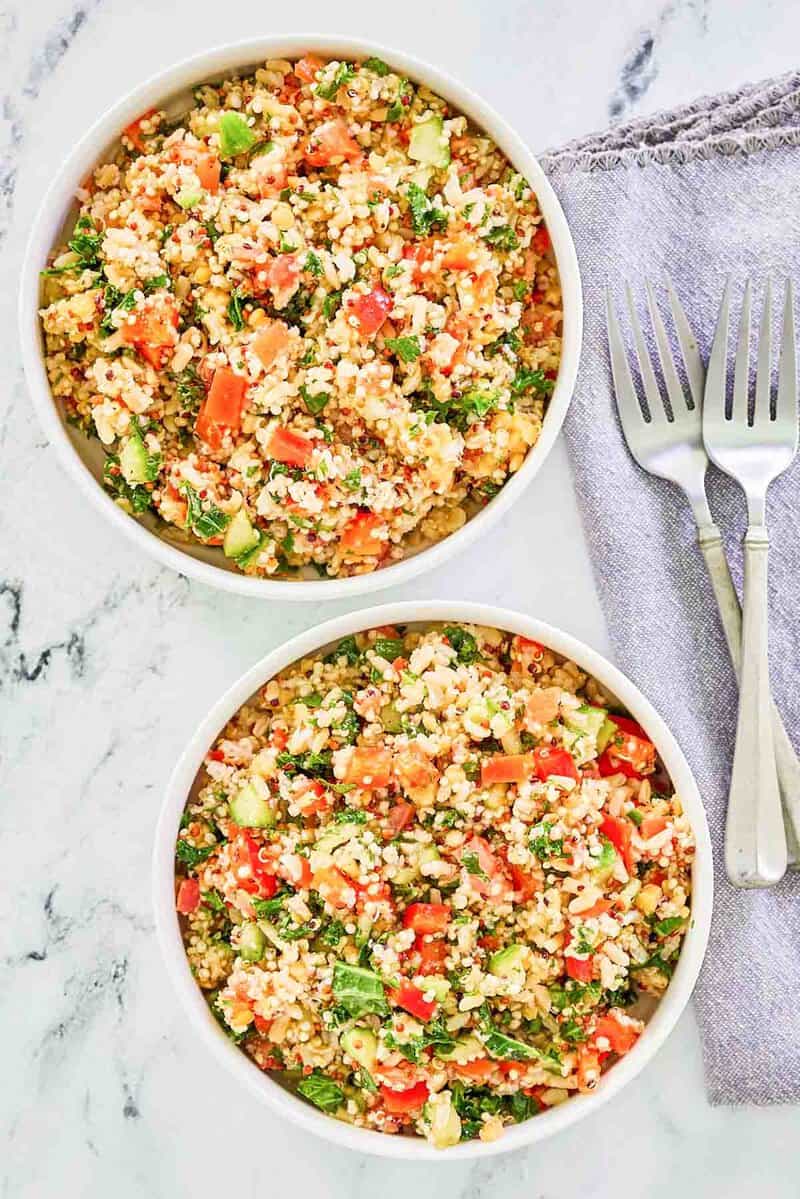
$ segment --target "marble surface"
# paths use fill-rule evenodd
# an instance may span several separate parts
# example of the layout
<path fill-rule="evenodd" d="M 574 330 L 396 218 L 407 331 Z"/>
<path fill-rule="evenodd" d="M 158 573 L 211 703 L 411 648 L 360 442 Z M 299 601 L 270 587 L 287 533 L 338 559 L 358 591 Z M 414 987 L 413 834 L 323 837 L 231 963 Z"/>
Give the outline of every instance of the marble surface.
<path fill-rule="evenodd" d="M 251 1102 L 194 1042 L 165 978 L 153 934 L 149 895 L 151 842 L 160 796 L 176 755 L 211 701 L 253 661 L 288 635 L 356 604 L 284 606 L 224 596 L 158 567 L 116 538 L 63 475 L 29 408 L 15 344 L 16 273 L 30 217 L 56 160 L 96 114 L 141 78 L 215 42 L 298 29 L 366 35 L 435 61 L 479 90 L 539 149 L 608 123 L 796 66 L 800 10 L 791 0 L 627 0 L 596 4 L 572 0 L 407 0 L 401 5 L 307 0 L 301 12 L 255 0 L 224 6 L 210 1 L 8 0 L 0 8 L 0 237 L 3 260 L 0 326 L 7 331 L 0 363 L 0 771 L 3 883 L 0 889 L 0 1028 L 3 1034 L 0 1133 L 3 1197 L 106 1197 L 259 1196 L 277 1190 L 314 1197 L 479 1199 L 607 1197 L 624 1192 L 651 1199 L 666 1195 L 787 1198 L 798 1195 L 798 1111 L 710 1109 L 704 1097 L 699 1043 L 691 1011 L 652 1065 L 621 1097 L 580 1126 L 533 1150 L 478 1163 L 408 1166 L 364 1158 L 306 1138 Z M 457 560 L 384 598 L 468 596 L 522 608 L 607 648 L 562 445 L 491 543 L 479 542 Z"/>

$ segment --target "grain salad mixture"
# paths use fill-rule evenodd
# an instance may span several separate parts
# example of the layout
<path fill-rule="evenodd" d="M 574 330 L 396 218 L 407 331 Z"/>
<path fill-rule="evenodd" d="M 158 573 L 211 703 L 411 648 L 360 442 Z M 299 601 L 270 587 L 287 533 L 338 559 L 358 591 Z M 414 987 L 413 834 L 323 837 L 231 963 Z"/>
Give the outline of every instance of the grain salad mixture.
<path fill-rule="evenodd" d="M 221 1026 L 252 1060 L 323 1111 L 366 1129 L 423 1136 L 442 1149 L 474 1137 L 493 1141 L 505 1128 L 596 1086 L 603 1072 L 636 1044 L 647 1011 L 667 987 L 690 916 L 690 878 L 695 845 L 687 817 L 644 730 L 616 710 L 594 679 L 534 641 L 478 626 L 450 625 L 421 630 L 385 627 L 343 639 L 332 651 L 298 661 L 268 683 L 236 714 L 211 748 L 182 818 L 176 850 L 176 905 L 189 964 Z"/>
<path fill-rule="evenodd" d="M 517 471 L 537 439 L 560 360 L 562 315 L 557 269 L 535 194 L 486 134 L 427 89 L 395 73 L 381 60 L 325 62 L 311 54 L 295 62 L 271 60 L 252 74 L 195 89 L 193 106 L 176 120 L 163 111 L 148 111 L 124 131 L 117 155 L 94 170 L 79 192 L 80 212 L 71 236 L 44 273 L 42 318 L 50 386 L 69 419 L 103 443 L 105 486 L 128 513 L 155 515 L 173 540 L 220 547 L 232 566 L 252 575 L 346 576 L 369 572 L 454 532 Z"/>

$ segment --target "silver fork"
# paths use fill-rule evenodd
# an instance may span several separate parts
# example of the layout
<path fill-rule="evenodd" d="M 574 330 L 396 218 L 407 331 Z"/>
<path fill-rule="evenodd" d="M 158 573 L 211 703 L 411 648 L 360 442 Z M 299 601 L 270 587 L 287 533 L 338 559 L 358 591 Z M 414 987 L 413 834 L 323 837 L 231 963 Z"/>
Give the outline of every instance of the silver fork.
<path fill-rule="evenodd" d="M 725 846 L 726 870 L 731 881 L 740 886 L 763 886 L 778 882 L 786 870 L 787 857 L 769 712 L 770 696 L 768 649 L 768 535 L 766 525 L 766 497 L 770 483 L 788 468 L 797 453 L 798 427 L 795 337 L 791 281 L 786 286 L 776 399 L 773 408 L 771 390 L 771 287 L 766 285 L 760 329 L 755 391 L 751 413 L 749 367 L 751 285 L 748 280 L 744 292 L 735 359 L 732 404 L 727 403 L 727 348 L 731 285 L 727 282 L 708 365 L 703 410 L 703 438 L 708 453 L 717 466 L 740 484 L 747 496 L 748 526 L 744 541 L 744 585 L 742 659 L 738 724 L 728 807 Z"/>
<path fill-rule="evenodd" d="M 675 483 L 686 493 L 698 526 L 698 541 L 706 561 L 734 669 L 739 673 L 741 658 L 741 611 L 723 548 L 721 534 L 710 513 L 704 484 L 709 460 L 702 439 L 702 406 L 705 372 L 694 334 L 669 278 L 666 282 L 670 309 L 690 392 L 686 395 L 675 367 L 666 330 L 651 286 L 647 283 L 647 300 L 670 409 L 663 402 L 629 286 L 626 290 L 638 361 L 650 415 L 643 414 L 629 368 L 624 343 L 608 288 L 606 292 L 609 345 L 617 408 L 628 449 L 641 468 Z M 800 765 L 775 705 L 771 705 L 772 725 L 787 837 L 795 865 L 800 854 Z"/>

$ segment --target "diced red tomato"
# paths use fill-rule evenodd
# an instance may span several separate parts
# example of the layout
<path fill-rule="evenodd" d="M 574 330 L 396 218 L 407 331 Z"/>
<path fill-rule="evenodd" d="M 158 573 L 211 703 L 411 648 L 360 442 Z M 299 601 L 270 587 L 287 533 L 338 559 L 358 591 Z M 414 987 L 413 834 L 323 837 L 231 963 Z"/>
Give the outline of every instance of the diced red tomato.
<path fill-rule="evenodd" d="M 183 915 L 188 915 L 195 911 L 199 905 L 200 901 L 200 889 L 198 880 L 195 878 L 186 878 L 181 881 L 178 891 L 176 903 L 176 907 L 178 912 Z"/>
<path fill-rule="evenodd" d="M 302 889 L 308 889 L 312 880 L 312 872 L 308 859 L 300 854 L 290 854 L 276 866 L 276 872 L 293 886 Z"/>
<path fill-rule="evenodd" d="M 268 1033 L 271 1023 L 271 1021 L 264 1018 L 257 1013 L 254 1013 L 254 1024 L 256 1029 L 261 1035 L 265 1035 Z"/>
<path fill-rule="evenodd" d="M 439 772 L 435 765 L 419 745 L 412 743 L 395 754 L 394 763 L 395 775 L 404 792 L 417 801 L 428 793 L 433 786 L 438 782 Z"/>
<path fill-rule="evenodd" d="M 273 292 L 289 292 L 298 284 L 301 272 L 301 266 L 297 256 L 293 254 L 280 254 L 273 258 L 267 266 L 265 272 L 267 284 Z"/>
<path fill-rule="evenodd" d="M 387 829 L 389 837 L 395 837 L 413 820 L 415 813 L 413 805 L 404 801 L 398 801 L 390 809 L 386 819 Z"/>
<path fill-rule="evenodd" d="M 639 831 L 641 836 L 644 840 L 648 840 L 662 832 L 667 826 L 667 819 L 663 816 L 647 816 L 642 820 Z"/>
<path fill-rule="evenodd" d="M 474 271 L 479 256 L 479 252 L 474 243 L 468 240 L 463 240 L 450 244 L 446 250 L 441 263 L 445 269 Z"/>
<path fill-rule="evenodd" d="M 177 342 L 178 309 L 171 298 L 159 297 L 151 297 L 134 313 L 133 319 L 124 321 L 119 330 L 123 342 L 130 345 L 156 369 L 161 369 Z"/>
<path fill-rule="evenodd" d="M 303 468 L 307 466 L 313 453 L 313 442 L 305 437 L 281 426 L 276 426 L 273 431 L 268 446 L 268 452 L 271 457 L 286 464 Z"/>
<path fill-rule="evenodd" d="M 607 913 L 612 909 L 612 901 L 607 899 L 601 898 L 589 908 L 581 912 L 581 918 L 595 918 Z"/>
<path fill-rule="evenodd" d="M 269 865 L 261 861 L 259 854 L 260 846 L 250 834 L 241 830 L 233 842 L 231 857 L 233 870 L 238 886 L 250 894 L 256 894 L 264 898 L 271 898 L 278 890 L 278 881 Z"/>
<path fill-rule="evenodd" d="M 644 740 L 648 740 L 647 735 L 642 726 L 631 718 L 614 714 L 609 719 L 620 730 L 624 733 Z"/>
<path fill-rule="evenodd" d="M 535 748 L 532 752 L 533 768 L 540 781 L 546 781 L 549 777 L 554 776 L 569 778 L 577 780 L 580 776 L 575 762 L 572 756 L 566 749 L 543 746 Z"/>
<path fill-rule="evenodd" d="M 269 369 L 277 357 L 285 348 L 289 340 L 289 333 L 286 324 L 279 320 L 267 321 L 260 327 L 251 344 L 251 348 L 266 370 Z"/>
<path fill-rule="evenodd" d="M 481 785 L 486 786 L 496 783 L 517 783 L 523 781 L 531 775 L 535 765 L 531 755 L 525 754 L 514 754 L 512 755 L 496 755 L 483 761 L 481 768 Z"/>
<path fill-rule="evenodd" d="M 361 149 L 351 135 L 343 118 L 336 118 L 320 125 L 307 140 L 303 154 L 305 160 L 310 166 L 324 168 L 335 162 L 359 160 L 362 155 Z"/>
<path fill-rule="evenodd" d="M 593 973 L 593 959 L 591 956 L 586 959 L 581 959 L 566 955 L 565 958 L 565 967 L 567 975 L 571 978 L 582 983 L 587 983 L 591 981 Z"/>
<path fill-rule="evenodd" d="M 221 164 L 219 159 L 216 155 L 208 154 L 198 158 L 196 169 L 199 180 L 202 187 L 213 194 L 218 191 L 221 174 Z"/>
<path fill-rule="evenodd" d="M 632 828 L 629 821 L 612 815 L 607 815 L 604 819 L 599 828 L 600 833 L 608 839 L 622 859 L 624 865 L 629 874 L 633 873 L 634 866 L 631 847 Z"/>
<path fill-rule="evenodd" d="M 373 556 L 382 554 L 386 549 L 388 545 L 387 541 L 377 536 L 377 532 L 386 528 L 385 521 L 376 514 L 368 511 L 359 511 L 344 528 L 340 540 L 340 545 L 343 550 L 359 556 Z"/>
<path fill-rule="evenodd" d="M 382 1084 L 380 1090 L 384 1105 L 388 1113 L 395 1115 L 409 1114 L 420 1110 L 428 1100 L 429 1090 L 426 1082 L 419 1082 L 414 1086 L 405 1090 L 393 1090 Z"/>
<path fill-rule="evenodd" d="M 550 247 L 551 242 L 549 234 L 547 230 L 544 226 L 540 226 L 532 240 L 532 245 L 539 255 L 545 254 Z"/>
<path fill-rule="evenodd" d="M 524 902 L 531 899 L 534 895 L 543 890 L 543 882 L 534 875 L 526 871 L 520 866 L 514 863 L 509 863 L 509 869 L 514 890 L 518 895 L 520 900 Z"/>
<path fill-rule="evenodd" d="M 480 874 L 468 873 L 468 879 L 471 889 L 479 894 L 497 900 L 507 899 L 511 893 L 512 887 L 511 881 L 504 872 L 502 863 L 484 838 L 476 835 L 466 842 L 461 851 L 461 862 L 468 855 L 476 856 Z"/>
<path fill-rule="evenodd" d="M 436 1002 L 425 1000 L 423 991 L 411 983 L 403 981 L 398 987 L 388 991 L 389 999 L 417 1019 L 426 1022 L 431 1019 L 436 1009 Z"/>
<path fill-rule="evenodd" d="M 353 752 L 346 770 L 345 781 L 366 789 L 380 789 L 388 786 L 392 776 L 392 755 L 390 751 L 382 748 L 356 747 Z"/>
<path fill-rule="evenodd" d="M 416 972 L 421 975 L 440 974 L 444 973 L 447 954 L 447 943 L 440 939 L 427 939 L 418 935 L 414 947 L 419 956 L 419 964 Z"/>
<path fill-rule="evenodd" d="M 418 284 L 422 283 L 430 273 L 422 269 L 430 262 L 433 252 L 433 246 L 431 241 L 422 240 L 417 242 L 404 244 L 402 252 L 403 259 L 414 262 L 413 275 L 413 281 Z"/>
<path fill-rule="evenodd" d="M 403 916 L 403 927 L 414 929 L 415 933 L 428 934 L 443 933 L 450 923 L 451 913 L 448 905 L 441 903 L 432 903 L 416 902 L 409 905 L 406 909 Z"/>
<path fill-rule="evenodd" d="M 294 68 L 294 74 L 304 83 L 314 83 L 318 72 L 324 65 L 323 60 L 314 55 L 310 54 L 304 56 L 295 63 Z"/>
<path fill-rule="evenodd" d="M 355 882 L 336 867 L 328 867 L 313 874 L 312 883 L 313 889 L 317 890 L 324 899 L 334 907 L 351 909 L 355 907 L 358 895 L 358 888 Z"/>
<path fill-rule="evenodd" d="M 142 131 L 141 127 L 143 122 L 152 116 L 156 110 L 152 107 L 142 114 L 134 121 L 124 128 L 123 133 L 140 153 L 144 153 L 146 149 L 143 139 Z"/>
<path fill-rule="evenodd" d="M 365 336 L 372 336 L 381 328 L 393 306 L 393 298 L 379 286 L 367 293 L 358 295 L 348 302 L 348 309 L 356 318 L 360 333 Z"/>
<path fill-rule="evenodd" d="M 498 1063 L 488 1058 L 477 1058 L 472 1061 L 464 1063 L 453 1063 L 453 1068 L 460 1076 L 474 1080 L 483 1080 L 497 1069 Z"/>
<path fill-rule="evenodd" d="M 620 1019 L 612 1014 L 598 1016 L 592 1041 L 601 1054 L 608 1053 L 607 1049 L 597 1045 L 598 1040 L 603 1039 L 609 1043 L 610 1051 L 621 1056 L 628 1052 L 636 1042 L 640 1034 L 636 1025 Z"/>
<path fill-rule="evenodd" d="M 585 1093 L 594 1090 L 600 1078 L 601 1073 L 600 1066 L 600 1059 L 597 1051 L 585 1045 L 579 1045 L 577 1049 L 577 1073 L 578 1091 Z"/>
<path fill-rule="evenodd" d="M 656 764 L 656 752 L 654 746 L 638 723 L 626 717 L 615 716 L 610 718 L 617 727 L 617 731 L 598 761 L 600 772 L 605 776 L 616 773 L 621 773 L 628 777 L 639 778 L 654 771 Z"/>
<path fill-rule="evenodd" d="M 236 373 L 228 367 L 222 366 L 216 369 L 213 376 L 209 393 L 204 405 L 205 414 L 208 420 L 228 427 L 235 431 L 240 428 L 242 406 L 247 387 L 247 381 L 245 377 Z"/>

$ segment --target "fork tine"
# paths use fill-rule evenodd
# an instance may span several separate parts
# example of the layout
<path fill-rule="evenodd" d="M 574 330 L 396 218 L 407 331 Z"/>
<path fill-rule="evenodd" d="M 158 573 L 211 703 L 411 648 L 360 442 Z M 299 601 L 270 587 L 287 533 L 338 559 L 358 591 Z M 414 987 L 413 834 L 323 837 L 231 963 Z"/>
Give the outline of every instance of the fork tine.
<path fill-rule="evenodd" d="M 731 286 L 731 282 L 728 278 L 725 286 L 714 338 L 709 358 L 703 402 L 704 430 L 710 420 L 725 420 L 726 390 L 727 374 L 726 367 L 728 330 Z"/>
<path fill-rule="evenodd" d="M 750 324 L 751 308 L 751 283 L 748 278 L 745 286 L 740 319 L 734 370 L 733 403 L 731 417 L 742 426 L 748 424 L 749 362 Z"/>
<path fill-rule="evenodd" d="M 776 419 L 788 422 L 793 419 L 796 430 L 797 420 L 797 387 L 795 330 L 793 304 L 793 291 L 791 279 L 787 279 L 785 295 L 783 329 L 780 353 L 776 409 Z"/>
<path fill-rule="evenodd" d="M 674 364 L 666 330 L 657 305 L 652 285 L 648 279 L 646 286 L 648 307 L 655 334 L 659 358 L 664 379 L 674 418 L 681 414 L 688 405 L 686 397 Z"/>
<path fill-rule="evenodd" d="M 662 398 L 644 337 L 643 331 L 637 315 L 630 284 L 626 283 L 625 287 L 631 324 L 633 332 L 638 362 L 651 422 L 662 421 L 668 417 Z"/>
<path fill-rule="evenodd" d="M 606 285 L 606 305 L 607 325 L 611 365 L 615 396 L 618 412 L 625 436 L 630 440 L 636 431 L 636 426 L 644 426 L 644 416 L 637 396 L 625 350 L 621 331 L 612 302 L 610 288 Z"/>
<path fill-rule="evenodd" d="M 768 424 L 771 418 L 771 318 L 772 296 L 771 281 L 767 279 L 764 296 L 759 335 L 759 347 L 757 364 L 754 412 L 754 424 Z"/>
<path fill-rule="evenodd" d="M 697 342 L 678 296 L 669 277 L 665 275 L 665 279 L 672 316 L 686 371 L 690 390 L 695 408 L 700 408 L 702 402 L 705 379 L 705 371 Z"/>

